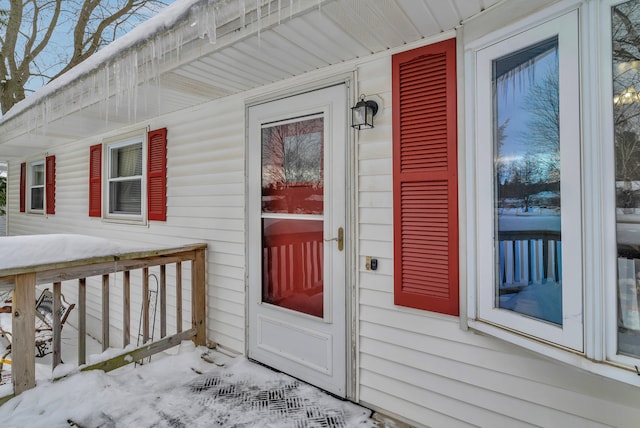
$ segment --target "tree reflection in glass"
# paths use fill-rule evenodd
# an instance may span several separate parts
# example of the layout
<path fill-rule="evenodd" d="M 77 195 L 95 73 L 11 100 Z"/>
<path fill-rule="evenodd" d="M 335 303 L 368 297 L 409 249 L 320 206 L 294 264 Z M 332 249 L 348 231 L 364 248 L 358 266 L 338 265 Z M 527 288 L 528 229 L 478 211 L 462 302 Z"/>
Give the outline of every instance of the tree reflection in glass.
<path fill-rule="evenodd" d="M 494 197 L 495 214 L 496 268 L 495 303 L 497 307 L 556 324 L 562 325 L 562 279 L 561 229 L 559 79 L 558 38 L 553 37 L 493 61 Z"/>
<path fill-rule="evenodd" d="M 615 169 L 618 266 L 618 351 L 623 354 L 640 357 L 640 137 L 640 1 L 632 0 L 618 5 L 612 8 L 612 40 L 613 110 Z"/>
<path fill-rule="evenodd" d="M 264 125 L 262 129 L 262 235 L 263 263 L 262 302 L 318 317 L 324 317 L 324 243 L 323 239 L 324 187 L 323 141 L 324 133 L 324 120 L 321 115 Z"/>

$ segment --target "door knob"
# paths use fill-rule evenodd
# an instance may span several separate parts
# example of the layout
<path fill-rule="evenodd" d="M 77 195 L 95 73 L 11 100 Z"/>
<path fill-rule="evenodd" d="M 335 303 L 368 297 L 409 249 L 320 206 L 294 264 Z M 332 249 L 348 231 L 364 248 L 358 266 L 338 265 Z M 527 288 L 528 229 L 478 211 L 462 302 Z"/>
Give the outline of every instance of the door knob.
<path fill-rule="evenodd" d="M 343 251 L 344 247 L 344 230 L 341 226 L 338 229 L 338 236 L 333 238 L 327 239 L 325 239 L 326 242 L 333 241 L 337 241 L 338 245 L 338 249 L 339 251 Z"/>

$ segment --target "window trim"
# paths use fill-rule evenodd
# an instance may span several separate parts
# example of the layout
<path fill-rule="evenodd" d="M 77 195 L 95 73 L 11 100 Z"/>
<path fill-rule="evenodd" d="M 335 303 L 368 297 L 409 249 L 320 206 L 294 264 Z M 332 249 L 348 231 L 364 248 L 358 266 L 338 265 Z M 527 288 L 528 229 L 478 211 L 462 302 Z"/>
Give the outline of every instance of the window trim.
<path fill-rule="evenodd" d="M 477 315 L 479 319 L 581 352 L 583 351 L 582 241 L 581 224 L 581 192 L 570 191 L 581 187 L 580 175 L 567 171 L 580 171 L 580 123 L 579 110 L 562 101 L 560 105 L 561 125 L 561 169 L 563 173 L 561 181 L 562 209 L 562 252 L 564 272 L 580 272 L 569 276 L 564 274 L 562 298 L 563 325 L 559 326 L 519 314 L 513 311 L 494 307 L 495 295 L 495 251 L 479 251 L 483 249 L 493 248 L 495 220 L 493 203 L 478 204 L 477 215 L 478 221 L 478 252 Z M 545 22 L 525 29 L 519 33 L 496 41 L 475 51 L 476 100 L 493 100 L 492 77 L 492 66 L 493 60 L 554 36 L 558 35 L 560 99 L 580 99 L 579 81 L 573 76 L 578 75 L 578 13 L 574 11 L 551 18 Z M 475 111 L 477 127 L 476 144 L 479 149 L 476 156 L 478 201 L 495 200 L 493 192 L 494 169 L 493 130 L 493 105 L 486 108 L 479 108 Z M 580 213 L 576 222 L 575 210 Z"/>
<path fill-rule="evenodd" d="M 167 152 L 168 146 L 167 127 L 150 130 L 146 128 L 104 139 L 100 143 L 89 146 L 88 171 L 88 216 L 99 218 L 103 221 L 107 222 L 140 225 L 148 225 L 150 221 L 167 221 Z M 142 147 L 141 214 L 125 214 L 109 213 L 109 187 L 110 149 L 140 143 Z"/>
<path fill-rule="evenodd" d="M 619 364 L 630 367 L 636 367 L 640 365 L 640 356 L 634 357 L 618 354 L 618 301 L 617 290 L 618 286 L 617 257 L 618 252 L 617 245 L 617 239 L 606 239 L 606 237 L 616 237 L 617 233 L 616 195 L 614 181 L 615 183 L 615 153 L 613 141 L 614 130 L 613 121 L 613 103 L 606 103 L 602 102 L 599 113 L 602 118 L 600 140 L 611 144 L 601 144 L 603 168 L 604 172 L 602 176 L 603 207 L 609 206 L 614 209 L 603 209 L 603 221 L 604 237 L 602 246 L 606 251 L 603 258 L 604 262 L 603 288 L 604 300 L 604 329 L 602 341 L 604 342 L 604 359 L 614 364 Z M 598 41 L 602 59 L 600 92 L 602 100 L 613 100 L 612 40 L 611 9 L 615 6 L 626 2 L 629 0 L 603 0 L 600 5 L 600 19 L 601 37 Z"/>
<path fill-rule="evenodd" d="M 141 132 L 137 132 L 129 135 L 103 141 L 102 147 L 103 151 L 102 155 L 104 160 L 102 164 L 102 220 L 110 222 L 129 223 L 147 225 L 147 219 L 147 130 Z M 140 143 L 142 149 L 141 158 L 142 164 L 142 174 L 134 177 L 140 179 L 141 187 L 140 201 L 141 207 L 141 214 L 112 213 L 110 203 L 110 185 L 112 181 L 122 181 L 120 180 L 112 180 L 111 175 L 111 158 L 112 150 L 129 146 Z"/>
<path fill-rule="evenodd" d="M 26 181 L 26 212 L 31 214 L 44 215 L 46 208 L 47 195 L 46 194 L 46 163 L 44 158 L 27 162 Z M 42 188 L 42 209 L 37 209 L 33 208 L 32 191 L 35 188 Z M 43 170 L 42 172 L 43 176 L 43 183 L 40 185 L 33 184 L 33 168 L 42 164 Z"/>
<path fill-rule="evenodd" d="M 462 161 L 469 172 L 464 183 L 466 204 L 465 217 L 466 264 L 460 270 L 468 279 L 466 317 L 461 317 L 461 326 L 505 341 L 576 368 L 600 375 L 629 385 L 640 386 L 640 378 L 635 367 L 640 365 L 640 358 L 612 356 L 611 345 L 617 346 L 617 304 L 616 295 L 617 251 L 615 237 L 615 205 L 613 145 L 602 144 L 611 139 L 612 129 L 612 105 L 602 100 L 612 99 L 610 13 L 612 5 L 623 3 L 627 0 L 606 0 L 602 2 L 585 2 L 574 0 L 562 0 L 515 23 L 504 18 L 499 28 L 482 36 L 465 41 L 464 108 L 466 120 L 464 149 L 467 155 Z M 475 121 L 475 52 L 501 38 L 505 38 L 573 10 L 578 10 L 581 91 L 580 102 L 575 104 L 581 115 L 582 179 L 583 260 L 584 323 L 583 327 L 584 351 L 578 352 L 478 320 L 476 301 L 478 261 L 476 255 L 478 248 L 477 235 L 478 231 L 477 212 L 478 204 L 475 157 L 478 151 L 475 145 L 477 128 Z"/>
<path fill-rule="evenodd" d="M 45 153 L 42 157 L 34 158 L 30 160 L 20 163 L 19 200 L 19 212 L 23 213 L 46 216 L 55 214 L 55 204 L 56 190 L 55 186 L 56 164 L 56 156 Z M 43 206 L 41 210 L 32 208 L 32 194 L 31 190 L 37 187 L 42 187 Z M 33 185 L 33 167 L 37 165 L 43 165 L 43 185 Z"/>

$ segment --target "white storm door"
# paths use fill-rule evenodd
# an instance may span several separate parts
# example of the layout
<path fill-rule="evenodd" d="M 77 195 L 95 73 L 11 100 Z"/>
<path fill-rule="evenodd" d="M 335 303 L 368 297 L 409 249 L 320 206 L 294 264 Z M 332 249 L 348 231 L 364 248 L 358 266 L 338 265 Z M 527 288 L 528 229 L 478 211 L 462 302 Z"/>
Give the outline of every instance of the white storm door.
<path fill-rule="evenodd" d="M 254 106 L 249 108 L 248 187 L 248 321 L 248 356 L 253 359 L 342 397 L 346 397 L 346 325 L 345 255 L 346 189 L 345 159 L 348 152 L 346 144 L 347 87 L 343 84 Z"/>

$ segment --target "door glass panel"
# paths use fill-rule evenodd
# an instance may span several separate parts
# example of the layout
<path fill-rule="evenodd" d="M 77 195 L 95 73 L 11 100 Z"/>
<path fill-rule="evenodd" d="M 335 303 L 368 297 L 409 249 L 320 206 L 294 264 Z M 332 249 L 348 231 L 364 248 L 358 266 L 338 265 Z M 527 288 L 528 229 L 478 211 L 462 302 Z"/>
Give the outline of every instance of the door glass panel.
<path fill-rule="evenodd" d="M 262 132 L 262 209 L 264 213 L 317 214 L 323 214 L 323 118 L 319 117 L 273 126 L 263 127 Z"/>
<path fill-rule="evenodd" d="M 263 219 L 262 223 L 263 233 L 263 302 L 294 310 L 319 317 L 323 317 L 323 221 L 314 220 Z"/>
<path fill-rule="evenodd" d="M 324 185 L 323 174 L 323 144 L 324 122 L 322 117 L 316 116 L 263 126 L 261 134 L 262 148 L 262 238 L 263 260 L 262 301 L 274 305 L 319 317 L 324 317 L 323 244 Z"/>
<path fill-rule="evenodd" d="M 493 116 L 494 174 L 495 239 L 496 259 L 495 306 L 562 326 L 562 285 L 560 159 L 559 82 L 558 38 L 553 37 L 493 61 L 493 82 L 494 112 Z"/>
<path fill-rule="evenodd" d="M 640 356 L 640 94 L 640 46 L 637 41 L 640 30 L 640 0 L 624 2 L 612 9 L 613 94 L 615 173 L 617 233 L 618 301 L 618 352 L 630 356 Z"/>

